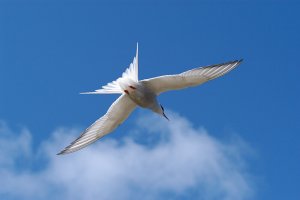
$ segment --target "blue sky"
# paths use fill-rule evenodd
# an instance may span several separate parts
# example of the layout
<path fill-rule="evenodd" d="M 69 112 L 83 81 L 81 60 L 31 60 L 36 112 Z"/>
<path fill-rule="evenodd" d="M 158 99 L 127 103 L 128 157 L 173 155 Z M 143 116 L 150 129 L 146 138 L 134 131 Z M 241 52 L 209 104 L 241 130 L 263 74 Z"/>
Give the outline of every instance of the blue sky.
<path fill-rule="evenodd" d="M 226 146 L 238 149 L 238 161 L 230 155 L 224 152 L 220 146 L 211 146 L 221 153 L 230 164 L 228 168 L 220 170 L 230 174 L 239 174 L 246 183 L 243 191 L 249 195 L 235 196 L 235 199 L 299 199 L 300 195 L 299 188 L 300 169 L 299 148 L 300 131 L 299 118 L 300 87 L 298 59 L 300 50 L 299 13 L 300 4 L 296 1 L 169 1 L 25 1 L 0 1 L 0 97 L 1 174 L 15 174 L 14 178 L 19 179 L 18 174 L 37 176 L 52 170 L 51 166 L 63 167 L 59 162 L 80 162 L 80 156 L 89 156 L 88 152 L 93 150 L 91 158 L 97 163 L 97 152 L 107 144 L 107 150 L 115 150 L 113 145 L 109 146 L 110 142 L 124 141 L 126 147 L 131 148 L 126 142 L 128 138 L 142 149 L 154 146 L 159 149 L 161 144 L 155 145 L 156 140 L 163 141 L 161 135 L 177 125 L 161 125 L 161 129 L 155 130 L 157 139 L 147 140 L 155 136 L 143 133 L 152 132 L 151 127 L 141 129 L 138 118 L 147 119 L 149 113 L 138 108 L 120 128 L 83 152 L 66 157 L 58 158 L 51 155 L 56 153 L 78 135 L 81 131 L 104 113 L 117 96 L 113 95 L 83 96 L 79 92 L 94 90 L 119 77 L 132 60 L 135 54 L 136 42 L 139 42 L 139 75 L 140 79 L 166 74 L 178 73 L 196 67 L 244 58 L 244 62 L 235 70 L 225 76 L 198 87 L 166 93 L 160 96 L 159 100 L 174 118 L 169 123 L 188 121 L 190 129 L 203 144 L 197 134 L 201 136 L 208 134 L 209 139 Z M 146 193 L 150 198 L 177 198 L 212 199 L 221 197 L 212 196 L 207 181 L 200 184 L 196 180 L 193 186 L 187 184 L 185 193 L 172 186 L 158 192 L 156 187 Z M 9 189 L 15 184 L 7 182 L 7 189 L 0 190 L 0 195 L 7 199 L 23 198 L 33 198 L 27 190 L 17 196 Z M 12 138 L 24 145 L 29 152 L 27 157 L 16 148 L 8 148 L 15 142 Z M 136 174 L 137 185 L 148 185 L 151 181 Z M 206 196 L 201 196 L 196 192 L 206 190 Z M 157 124 L 168 123 L 159 117 Z M 39 154 L 49 152 L 44 160 Z M 61 141 L 57 141 L 57 133 L 61 133 Z M 138 187 L 138 194 L 142 195 L 144 190 Z M 141 158 L 137 156 L 134 160 L 141 163 Z M 25 143 L 20 142 L 23 136 L 27 139 Z M 97 194 L 86 190 L 86 195 Z M 47 191 L 41 197 L 47 200 Z M 225 190 L 228 198 L 233 194 Z M 190 153 L 197 157 L 197 152 L 191 151 Z M 71 185 L 69 191 L 77 191 Z M 94 184 L 102 180 L 94 179 Z M 52 191 L 60 191 L 55 186 Z M 115 157 L 120 154 L 108 154 Z M 174 168 L 174 174 L 180 173 Z M 190 196 L 186 196 L 186 191 L 190 192 Z M 161 161 L 153 158 L 156 163 Z M 225 188 L 220 186 L 220 192 Z M 200 160 L 199 165 L 204 166 Z"/>

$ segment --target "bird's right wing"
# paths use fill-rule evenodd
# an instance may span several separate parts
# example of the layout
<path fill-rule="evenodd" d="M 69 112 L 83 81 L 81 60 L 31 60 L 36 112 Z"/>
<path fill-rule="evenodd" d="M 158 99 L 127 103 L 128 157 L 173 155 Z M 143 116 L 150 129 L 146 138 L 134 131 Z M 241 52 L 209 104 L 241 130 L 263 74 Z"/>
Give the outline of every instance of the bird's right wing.
<path fill-rule="evenodd" d="M 203 67 L 197 68 L 179 74 L 160 76 L 140 81 L 157 94 L 170 90 L 176 90 L 188 87 L 199 85 L 203 83 L 221 76 L 227 73 L 239 65 L 243 60 L 238 60 L 230 62 Z"/>
<path fill-rule="evenodd" d="M 73 152 L 83 148 L 101 138 L 107 134 L 111 132 L 126 119 L 136 106 L 136 104 L 125 94 L 123 94 L 112 104 L 105 115 L 100 118 L 96 121 L 82 133 L 79 137 L 63 150 L 59 153 L 58 154 L 58 155 L 63 154 L 65 154 Z"/>

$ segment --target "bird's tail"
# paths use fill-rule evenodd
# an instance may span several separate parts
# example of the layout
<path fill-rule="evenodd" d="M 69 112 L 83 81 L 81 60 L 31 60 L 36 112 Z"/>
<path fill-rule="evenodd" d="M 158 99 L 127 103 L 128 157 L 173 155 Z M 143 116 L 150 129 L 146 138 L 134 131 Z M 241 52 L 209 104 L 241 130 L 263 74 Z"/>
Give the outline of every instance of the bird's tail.
<path fill-rule="evenodd" d="M 137 46 L 136 55 L 133 60 L 133 61 L 130 65 L 125 71 L 122 75 L 123 76 L 114 81 L 109 83 L 101 88 L 92 92 L 84 92 L 79 94 L 117 94 L 124 93 L 125 88 L 138 82 L 138 43 Z"/>

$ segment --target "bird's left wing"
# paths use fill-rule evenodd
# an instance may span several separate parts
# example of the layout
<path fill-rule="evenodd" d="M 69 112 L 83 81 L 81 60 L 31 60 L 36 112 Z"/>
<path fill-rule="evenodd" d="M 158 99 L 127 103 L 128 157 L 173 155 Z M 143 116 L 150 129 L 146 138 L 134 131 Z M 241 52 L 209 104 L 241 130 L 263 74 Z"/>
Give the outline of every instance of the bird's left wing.
<path fill-rule="evenodd" d="M 96 121 L 82 133 L 79 137 L 63 150 L 59 153 L 58 154 L 58 155 L 63 154 L 65 154 L 73 152 L 83 148 L 101 138 L 107 134 L 111 132 L 126 119 L 136 106 L 136 104 L 125 94 L 123 94 L 112 104 L 105 115 L 100 118 Z"/>
<path fill-rule="evenodd" d="M 243 60 L 237 60 L 230 62 L 203 67 L 197 68 L 178 74 L 161 76 L 142 80 L 141 82 L 157 94 L 170 90 L 176 90 L 194 86 L 199 85 L 203 83 L 221 76 L 227 73 L 239 65 Z"/>

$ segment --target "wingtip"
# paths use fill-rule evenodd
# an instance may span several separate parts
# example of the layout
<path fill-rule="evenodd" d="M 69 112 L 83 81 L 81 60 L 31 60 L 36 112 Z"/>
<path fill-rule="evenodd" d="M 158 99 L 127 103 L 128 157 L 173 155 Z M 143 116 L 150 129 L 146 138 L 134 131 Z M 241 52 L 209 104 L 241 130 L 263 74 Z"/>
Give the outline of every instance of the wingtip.
<path fill-rule="evenodd" d="M 238 66 L 242 61 L 243 63 L 243 59 L 238 59 L 240 60 L 236 60 L 225 63 L 219 65 L 228 64 L 237 64 L 234 66 Z"/>
<path fill-rule="evenodd" d="M 63 155 L 63 151 L 60 152 L 55 155 Z"/>
<path fill-rule="evenodd" d="M 56 154 L 57 155 L 64 155 L 70 152 L 67 152 L 67 149 L 65 149 Z"/>

